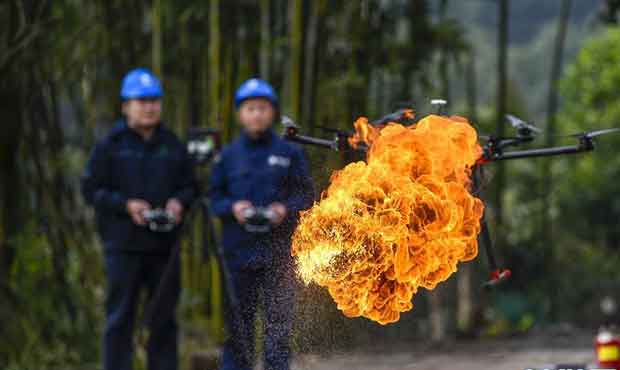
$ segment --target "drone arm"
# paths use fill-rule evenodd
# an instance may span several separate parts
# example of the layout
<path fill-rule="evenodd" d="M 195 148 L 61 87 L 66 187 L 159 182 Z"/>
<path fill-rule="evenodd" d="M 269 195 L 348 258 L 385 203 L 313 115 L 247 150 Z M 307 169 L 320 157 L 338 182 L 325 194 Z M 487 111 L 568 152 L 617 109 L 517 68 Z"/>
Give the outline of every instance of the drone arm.
<path fill-rule="evenodd" d="M 566 146 L 551 148 L 533 149 L 529 150 L 505 152 L 500 154 L 496 154 L 490 158 L 490 161 L 495 161 L 517 159 L 526 158 L 541 157 L 562 155 L 569 154 L 574 154 L 593 150 L 593 146 L 589 145 L 579 144 L 581 145 Z"/>
<path fill-rule="evenodd" d="M 296 142 L 301 144 L 305 144 L 329 148 L 329 149 L 338 150 L 337 142 L 333 140 L 329 140 L 307 136 L 294 134 L 295 135 L 288 135 L 284 136 L 285 139 L 291 141 Z"/>
<path fill-rule="evenodd" d="M 519 137 L 515 138 L 506 139 L 499 141 L 496 145 L 496 149 L 497 151 L 501 151 L 505 148 L 509 147 L 510 146 L 516 146 L 528 142 L 532 141 L 532 137 Z"/>
<path fill-rule="evenodd" d="M 479 242 L 482 242 L 485 248 L 488 264 L 490 270 L 489 279 L 482 286 L 486 288 L 490 288 L 497 285 L 510 278 L 512 273 L 510 269 L 503 268 L 499 268 L 497 262 L 487 222 L 486 221 L 484 213 L 481 220 L 481 229 Z"/>

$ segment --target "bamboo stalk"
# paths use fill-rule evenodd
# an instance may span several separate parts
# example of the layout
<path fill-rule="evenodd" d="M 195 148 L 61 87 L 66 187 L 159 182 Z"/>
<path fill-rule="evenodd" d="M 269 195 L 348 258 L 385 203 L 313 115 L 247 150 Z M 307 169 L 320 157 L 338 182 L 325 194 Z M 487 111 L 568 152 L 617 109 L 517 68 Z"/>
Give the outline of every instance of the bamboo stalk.
<path fill-rule="evenodd" d="M 292 0 L 289 4 L 289 41 L 290 45 L 289 78 L 288 104 L 289 114 L 298 120 L 300 116 L 301 75 L 302 53 L 302 38 L 303 28 L 302 11 L 303 5 L 302 0 Z"/>
<path fill-rule="evenodd" d="M 220 88 L 221 84 L 220 73 L 221 73 L 220 62 L 221 37 L 220 30 L 220 0 L 210 0 L 209 15 L 209 42 L 208 53 L 209 89 L 209 123 L 216 123 L 221 126 L 220 115 Z"/>
<path fill-rule="evenodd" d="M 260 58 L 259 72 L 262 79 L 269 80 L 270 78 L 270 64 L 271 60 L 270 56 L 271 52 L 271 5 L 270 0 L 260 0 L 260 25 L 261 29 Z"/>

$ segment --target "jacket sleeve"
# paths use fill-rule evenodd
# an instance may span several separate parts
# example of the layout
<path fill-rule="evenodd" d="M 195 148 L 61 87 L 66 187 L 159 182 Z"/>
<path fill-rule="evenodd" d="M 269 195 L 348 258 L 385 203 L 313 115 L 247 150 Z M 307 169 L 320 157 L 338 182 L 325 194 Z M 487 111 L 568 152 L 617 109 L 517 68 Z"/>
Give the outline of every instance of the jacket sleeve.
<path fill-rule="evenodd" d="M 114 190 L 110 185 L 111 171 L 111 165 L 105 142 L 99 142 L 91 154 L 81 178 L 81 188 L 83 196 L 88 204 L 93 205 L 95 208 L 106 209 L 119 212 L 125 212 L 126 208 L 127 197 L 119 192 Z"/>
<path fill-rule="evenodd" d="M 234 202 L 228 191 L 226 177 L 224 162 L 220 156 L 215 160 L 210 173 L 208 192 L 208 196 L 213 214 L 219 217 L 232 217 L 232 206 Z"/>
<path fill-rule="evenodd" d="M 189 208 L 194 200 L 198 195 L 198 188 L 194 172 L 194 168 L 187 152 L 186 148 L 183 147 L 182 152 L 182 158 L 180 165 L 178 180 L 175 192 L 172 197 L 178 199 L 186 209 Z"/>
<path fill-rule="evenodd" d="M 314 187 L 305 156 L 302 150 L 297 150 L 292 158 L 291 167 L 291 171 L 288 183 L 289 189 L 289 197 L 283 201 L 289 213 L 297 216 L 299 211 L 307 209 L 312 205 L 314 198 Z"/>

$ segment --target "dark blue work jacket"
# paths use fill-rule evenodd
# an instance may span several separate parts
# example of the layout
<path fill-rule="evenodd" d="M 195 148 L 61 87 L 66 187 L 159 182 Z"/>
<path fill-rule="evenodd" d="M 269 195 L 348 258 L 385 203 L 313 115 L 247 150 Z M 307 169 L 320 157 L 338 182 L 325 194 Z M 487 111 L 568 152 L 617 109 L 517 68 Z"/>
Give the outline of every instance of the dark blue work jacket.
<path fill-rule="evenodd" d="M 82 192 L 87 202 L 95 207 L 98 229 L 106 250 L 121 250 L 151 253 L 167 253 L 177 239 L 178 227 L 170 233 L 153 232 L 142 226 L 134 225 L 126 209 L 126 203 L 129 198 L 145 199 L 153 208 L 164 208 L 168 199 L 177 198 L 182 202 L 187 211 L 196 195 L 196 186 L 191 162 L 188 157 L 185 147 L 171 131 L 160 124 L 147 142 L 136 132 L 129 128 L 125 120 L 118 121 L 105 138 L 98 143 L 92 153 L 82 177 Z"/>
<path fill-rule="evenodd" d="M 223 226 L 223 244 L 227 259 L 231 263 L 238 266 L 261 265 L 280 257 L 290 257 L 290 238 L 298 219 L 299 211 L 310 207 L 314 198 L 313 186 L 304 154 L 299 147 L 281 138 L 269 130 L 258 139 L 252 139 L 243 132 L 236 140 L 222 150 L 216 159 L 212 169 L 209 184 L 209 197 L 213 213 L 221 219 Z M 235 219 L 232 212 L 233 203 L 240 200 L 247 200 L 257 207 L 265 207 L 274 202 L 281 202 L 287 207 L 287 216 L 284 222 L 267 233 L 249 233 Z"/>

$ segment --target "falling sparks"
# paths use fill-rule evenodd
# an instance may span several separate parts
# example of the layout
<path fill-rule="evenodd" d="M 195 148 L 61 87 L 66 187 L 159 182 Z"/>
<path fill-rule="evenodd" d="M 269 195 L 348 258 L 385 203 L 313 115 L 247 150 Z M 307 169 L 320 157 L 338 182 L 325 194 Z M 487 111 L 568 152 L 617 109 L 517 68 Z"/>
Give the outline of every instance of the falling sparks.
<path fill-rule="evenodd" d="M 292 253 L 296 260 L 298 273 L 307 284 L 313 282 L 327 289 L 341 311 L 348 317 L 362 316 L 383 324 L 399 321 L 400 313 L 413 309 L 412 298 L 419 288 L 432 289 L 456 271 L 458 263 L 471 260 L 477 256 L 477 237 L 484 205 L 469 192 L 471 169 L 481 154 L 475 129 L 463 118 L 431 115 L 408 127 L 392 123 L 378 128 L 370 125 L 364 117 L 355 122 L 356 134 L 350 142 L 355 146 L 363 143 L 369 147 L 366 161 L 349 164 L 344 169 L 333 174 L 330 185 L 318 203 L 303 213 L 293 238 Z"/>

